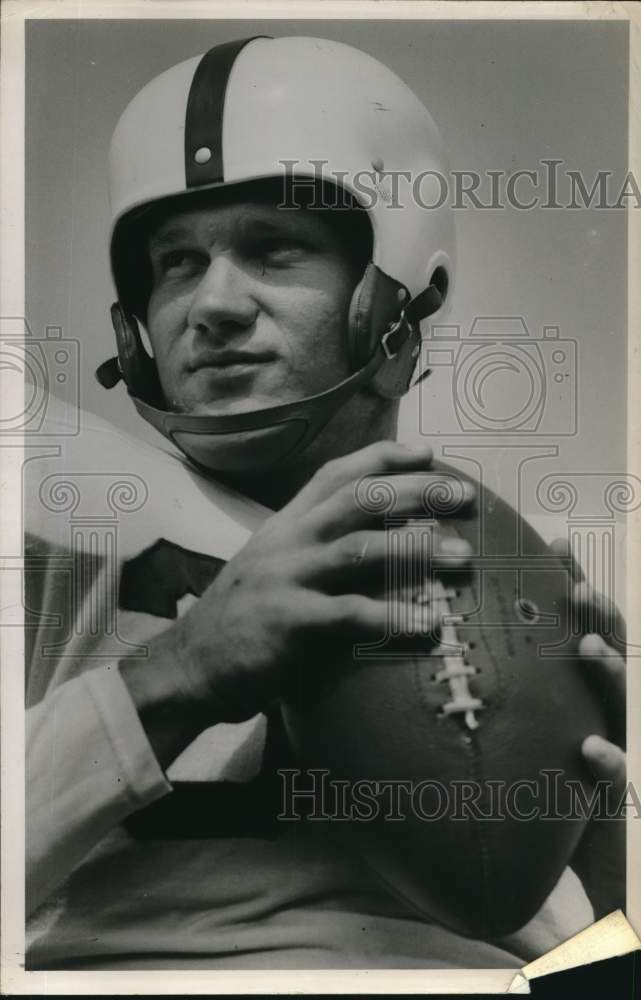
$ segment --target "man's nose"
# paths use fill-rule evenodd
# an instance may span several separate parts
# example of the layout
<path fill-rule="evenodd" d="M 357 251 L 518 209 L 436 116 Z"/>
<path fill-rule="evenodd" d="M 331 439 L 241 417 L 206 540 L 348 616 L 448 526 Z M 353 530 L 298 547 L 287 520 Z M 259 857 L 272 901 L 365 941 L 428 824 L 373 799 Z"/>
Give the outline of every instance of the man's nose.
<path fill-rule="evenodd" d="M 258 312 L 258 306 L 251 294 L 251 279 L 238 264 L 226 256 L 220 255 L 213 260 L 197 286 L 191 304 L 188 317 L 188 323 L 191 328 L 210 335 L 227 336 L 236 330 L 245 329 L 253 324 Z"/>

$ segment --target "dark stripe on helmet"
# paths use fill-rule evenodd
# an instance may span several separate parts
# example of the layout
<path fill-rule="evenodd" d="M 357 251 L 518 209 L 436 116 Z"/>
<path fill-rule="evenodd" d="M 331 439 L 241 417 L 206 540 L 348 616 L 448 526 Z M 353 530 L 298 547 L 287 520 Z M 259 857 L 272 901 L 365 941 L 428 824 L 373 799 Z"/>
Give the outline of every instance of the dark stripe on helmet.
<path fill-rule="evenodd" d="M 211 48 L 202 58 L 194 74 L 188 98 L 185 126 L 185 163 L 186 187 L 191 188 L 224 181 L 222 139 L 224 104 L 229 76 L 236 58 L 244 46 L 258 35 L 253 37 L 225 43 Z"/>

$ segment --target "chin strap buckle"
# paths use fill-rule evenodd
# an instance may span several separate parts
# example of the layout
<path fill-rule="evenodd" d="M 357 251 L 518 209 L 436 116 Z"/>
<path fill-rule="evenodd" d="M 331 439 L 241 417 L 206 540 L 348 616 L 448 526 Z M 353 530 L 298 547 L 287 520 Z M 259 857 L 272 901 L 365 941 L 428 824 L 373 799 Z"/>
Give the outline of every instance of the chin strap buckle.
<path fill-rule="evenodd" d="M 381 346 L 388 360 L 392 360 L 398 355 L 408 338 L 412 336 L 414 332 L 408 321 L 403 309 L 398 320 L 391 324 L 381 339 Z"/>
<path fill-rule="evenodd" d="M 421 320 L 426 318 L 438 310 L 442 304 L 443 298 L 435 284 L 431 284 L 416 296 L 402 309 L 398 320 L 391 324 L 381 339 L 381 346 L 388 360 L 393 360 L 399 353 L 409 338 L 416 335 L 418 326 Z"/>

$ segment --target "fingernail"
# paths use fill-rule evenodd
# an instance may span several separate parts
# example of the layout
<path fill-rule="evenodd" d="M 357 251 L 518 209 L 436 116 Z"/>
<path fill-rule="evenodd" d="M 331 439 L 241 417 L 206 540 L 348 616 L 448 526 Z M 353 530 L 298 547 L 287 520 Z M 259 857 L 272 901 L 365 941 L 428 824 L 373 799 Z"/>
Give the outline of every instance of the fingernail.
<path fill-rule="evenodd" d="M 600 761 L 607 762 L 611 756 L 611 750 L 608 741 L 597 734 L 592 734 L 583 741 L 582 747 L 582 751 L 585 756 L 599 759 Z"/>
<path fill-rule="evenodd" d="M 579 653 L 584 656 L 589 657 L 600 657 L 606 650 L 606 644 L 600 635 L 593 633 L 588 633 L 582 637 L 579 643 Z"/>
<path fill-rule="evenodd" d="M 439 552 L 444 555 L 451 556 L 455 556 L 464 558 L 470 555 L 470 545 L 466 540 L 459 538 L 443 538 L 439 544 Z"/>

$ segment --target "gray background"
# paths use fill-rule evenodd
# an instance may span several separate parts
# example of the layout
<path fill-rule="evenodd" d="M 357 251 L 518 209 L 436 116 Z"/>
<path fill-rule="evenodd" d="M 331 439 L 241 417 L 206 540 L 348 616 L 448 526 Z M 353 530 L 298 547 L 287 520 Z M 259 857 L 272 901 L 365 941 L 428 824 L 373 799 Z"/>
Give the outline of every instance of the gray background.
<path fill-rule="evenodd" d="M 127 101 L 156 73 L 217 43 L 250 34 L 313 34 L 354 44 L 376 56 L 402 76 L 428 106 L 448 143 L 453 169 L 497 170 L 540 169 L 541 158 L 561 158 L 569 169 L 581 170 L 590 185 L 597 170 L 612 170 L 621 186 L 627 163 L 628 34 L 625 22 L 448 21 L 28 21 L 27 25 L 26 159 L 27 319 L 36 336 L 53 324 L 81 343 L 81 405 L 155 441 L 137 417 L 121 386 L 107 394 L 92 378 L 96 365 L 114 352 L 108 309 L 113 297 L 108 266 L 107 237 L 109 221 L 106 180 L 107 153 L 111 132 Z M 619 473 L 626 468 L 626 212 L 594 209 L 552 211 L 472 210 L 457 211 L 458 273 L 449 322 L 467 333 L 475 316 L 523 316 L 532 335 L 540 338 L 543 326 L 559 326 L 561 336 L 578 341 L 578 431 L 574 436 L 538 435 L 518 438 L 524 449 L 504 449 L 514 438 L 481 439 L 492 446 L 482 451 L 484 477 L 510 500 L 516 497 L 515 457 L 541 445 L 557 454 L 535 464 L 538 477 L 555 470 Z M 451 381 L 439 370 L 402 404 L 401 436 L 409 442 L 428 433 L 438 451 L 448 441 L 461 451 L 461 438 L 447 434 L 452 427 Z M 518 381 L 505 386 L 505 392 L 518 391 Z"/>

